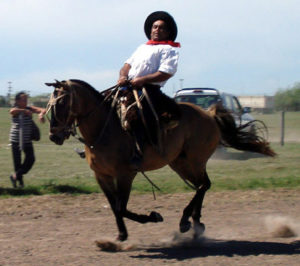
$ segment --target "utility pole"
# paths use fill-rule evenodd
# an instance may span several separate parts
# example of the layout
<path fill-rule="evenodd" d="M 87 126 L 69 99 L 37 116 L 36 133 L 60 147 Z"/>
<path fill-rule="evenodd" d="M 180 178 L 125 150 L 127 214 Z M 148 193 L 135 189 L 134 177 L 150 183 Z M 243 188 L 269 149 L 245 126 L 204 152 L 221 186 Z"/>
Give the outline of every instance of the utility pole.
<path fill-rule="evenodd" d="M 12 85 L 11 87 L 12 82 L 10 81 L 8 81 L 8 87 L 7 100 L 6 100 L 9 106 L 11 105 L 11 99 Z"/>

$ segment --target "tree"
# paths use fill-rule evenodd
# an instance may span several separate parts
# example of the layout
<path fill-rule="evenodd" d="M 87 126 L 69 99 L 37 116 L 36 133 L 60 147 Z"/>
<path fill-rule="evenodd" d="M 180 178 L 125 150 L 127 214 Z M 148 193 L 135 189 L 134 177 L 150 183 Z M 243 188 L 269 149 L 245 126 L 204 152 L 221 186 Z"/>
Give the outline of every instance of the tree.
<path fill-rule="evenodd" d="M 5 107 L 10 106 L 9 102 L 8 102 L 6 97 L 4 96 L 0 96 L 0 105 L 1 107 Z"/>
<path fill-rule="evenodd" d="M 274 98 L 275 108 L 276 110 L 289 111 L 300 111 L 300 82 L 294 84 L 291 88 L 288 88 L 284 90 L 280 90 L 275 94 Z"/>

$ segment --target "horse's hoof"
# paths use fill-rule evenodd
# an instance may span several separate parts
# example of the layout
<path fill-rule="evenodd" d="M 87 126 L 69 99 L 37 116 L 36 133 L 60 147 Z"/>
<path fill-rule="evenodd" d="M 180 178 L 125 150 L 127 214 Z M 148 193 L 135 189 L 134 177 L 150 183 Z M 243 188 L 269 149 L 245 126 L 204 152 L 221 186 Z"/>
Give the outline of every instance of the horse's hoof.
<path fill-rule="evenodd" d="M 126 240 L 127 240 L 128 236 L 128 234 L 124 234 L 120 233 L 116 239 L 117 241 L 121 241 L 122 242 Z"/>
<path fill-rule="evenodd" d="M 191 227 L 191 222 L 189 221 L 185 221 L 187 222 L 181 222 L 180 225 L 180 231 L 181 233 L 185 233 L 185 232 L 189 231 L 189 230 Z"/>
<path fill-rule="evenodd" d="M 150 217 L 151 221 L 156 222 L 161 222 L 163 221 L 163 217 L 158 213 L 153 211 L 150 213 Z"/>
<path fill-rule="evenodd" d="M 205 230 L 205 225 L 202 223 L 198 223 L 194 224 L 194 229 L 195 231 L 194 238 L 198 238 L 199 236 L 203 235 L 203 234 Z"/>

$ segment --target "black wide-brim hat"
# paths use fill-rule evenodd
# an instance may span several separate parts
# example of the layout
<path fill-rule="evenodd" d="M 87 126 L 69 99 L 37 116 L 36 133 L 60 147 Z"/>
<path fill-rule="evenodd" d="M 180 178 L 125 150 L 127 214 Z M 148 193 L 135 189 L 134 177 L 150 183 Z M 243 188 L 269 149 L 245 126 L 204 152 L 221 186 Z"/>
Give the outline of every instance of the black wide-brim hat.
<path fill-rule="evenodd" d="M 177 35 L 177 26 L 175 21 L 171 15 L 164 11 L 157 11 L 150 14 L 145 21 L 144 28 L 145 33 L 148 39 L 150 40 L 151 38 L 151 31 L 153 23 L 158 20 L 163 20 L 167 25 L 170 32 L 169 40 L 173 41 L 176 39 Z"/>

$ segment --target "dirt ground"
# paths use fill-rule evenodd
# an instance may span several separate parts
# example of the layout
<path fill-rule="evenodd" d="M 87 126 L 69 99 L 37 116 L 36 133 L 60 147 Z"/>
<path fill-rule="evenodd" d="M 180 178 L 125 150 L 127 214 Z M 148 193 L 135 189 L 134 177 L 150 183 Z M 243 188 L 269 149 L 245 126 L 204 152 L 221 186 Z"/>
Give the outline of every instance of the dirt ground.
<path fill-rule="evenodd" d="M 113 216 L 105 198 L 100 194 L 74 196 L 66 195 L 44 196 L 35 196 L 27 198 L 0 199 L 0 265 L 159 265 L 300 265 L 300 199 L 299 190 L 257 191 L 208 192 L 205 199 L 202 220 L 206 225 L 205 235 L 197 239 L 193 239 L 193 230 L 184 234 L 178 233 L 178 225 L 183 208 L 191 198 L 193 194 L 156 195 L 158 199 L 154 200 L 152 195 L 132 195 L 129 204 L 129 209 L 141 213 L 148 213 L 153 210 L 161 213 L 164 218 L 164 222 L 155 224 L 140 224 L 126 220 L 127 227 L 129 232 L 129 239 L 121 245 L 122 251 L 116 252 L 103 251 L 96 245 L 94 241 L 105 240 L 113 240 L 118 234 Z"/>

